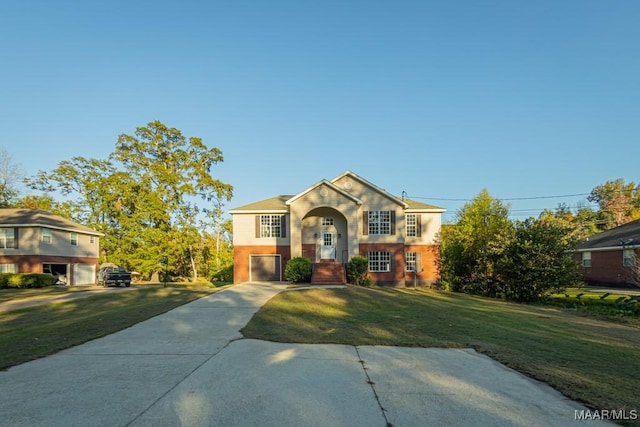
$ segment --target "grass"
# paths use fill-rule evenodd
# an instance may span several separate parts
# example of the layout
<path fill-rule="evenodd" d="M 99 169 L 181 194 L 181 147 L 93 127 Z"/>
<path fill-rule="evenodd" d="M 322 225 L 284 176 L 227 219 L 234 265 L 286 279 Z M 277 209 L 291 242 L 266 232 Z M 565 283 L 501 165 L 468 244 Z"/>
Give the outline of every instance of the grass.
<path fill-rule="evenodd" d="M 343 289 L 316 289 L 282 293 L 271 299 L 242 331 L 246 337 L 282 342 L 404 346 L 473 348 L 520 372 L 549 384 L 570 398 L 582 402 L 593 409 L 639 410 L 637 393 L 640 382 L 640 319 L 633 317 L 598 318 L 565 308 L 524 305 L 461 294 L 426 290 L 347 287 Z"/>
<path fill-rule="evenodd" d="M 0 362 L 0 370 L 31 360 L 113 333 L 219 290 L 212 286 L 167 287 L 155 286 L 124 292 L 107 292 L 89 297 L 0 313 Z M 78 292 L 78 288 L 42 288 L 44 289 L 4 290 L 0 291 L 0 301 L 6 301 L 11 294 L 14 298 L 25 298 L 69 292 Z"/>

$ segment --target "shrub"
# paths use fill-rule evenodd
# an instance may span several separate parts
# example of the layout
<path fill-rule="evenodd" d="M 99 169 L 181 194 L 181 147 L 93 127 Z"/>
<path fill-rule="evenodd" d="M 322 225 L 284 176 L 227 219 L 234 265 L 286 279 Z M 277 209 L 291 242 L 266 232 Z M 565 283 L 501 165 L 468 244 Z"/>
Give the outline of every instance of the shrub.
<path fill-rule="evenodd" d="M 9 288 L 40 288 L 54 285 L 56 281 L 55 277 L 49 274 L 35 273 L 3 273 L 0 278 L 0 287 Z"/>
<path fill-rule="evenodd" d="M 310 282 L 312 274 L 312 263 L 310 259 L 303 257 L 295 257 L 288 261 L 285 268 L 285 279 L 293 283 Z"/>
<path fill-rule="evenodd" d="M 364 256 L 353 256 L 347 265 L 347 278 L 348 282 L 355 285 L 366 286 L 370 284 L 370 280 L 367 278 L 368 266 L 368 258 Z"/>
<path fill-rule="evenodd" d="M 214 282 L 218 281 L 225 282 L 233 282 L 233 272 L 234 268 L 233 264 L 216 271 L 213 273 L 211 281 Z"/>

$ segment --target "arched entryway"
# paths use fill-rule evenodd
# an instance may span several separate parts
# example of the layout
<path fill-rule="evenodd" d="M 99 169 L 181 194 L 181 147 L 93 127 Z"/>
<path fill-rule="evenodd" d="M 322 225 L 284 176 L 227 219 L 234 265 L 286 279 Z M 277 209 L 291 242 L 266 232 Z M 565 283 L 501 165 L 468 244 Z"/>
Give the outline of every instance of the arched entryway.
<path fill-rule="evenodd" d="M 319 207 L 308 212 L 304 217 L 302 221 L 302 256 L 309 258 L 315 263 L 324 262 L 331 262 L 346 263 L 348 260 L 348 232 L 347 221 L 344 215 L 336 209 L 329 207 Z"/>

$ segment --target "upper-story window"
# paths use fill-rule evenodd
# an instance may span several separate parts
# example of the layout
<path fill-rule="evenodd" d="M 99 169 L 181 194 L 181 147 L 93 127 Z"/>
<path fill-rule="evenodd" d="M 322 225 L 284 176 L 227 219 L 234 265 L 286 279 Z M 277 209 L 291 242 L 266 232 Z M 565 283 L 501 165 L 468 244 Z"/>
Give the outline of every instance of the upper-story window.
<path fill-rule="evenodd" d="M 0 231 L 0 248 L 16 248 L 16 240 L 15 242 L 16 229 L 12 228 L 2 228 Z"/>
<path fill-rule="evenodd" d="M 281 237 L 282 232 L 281 215 L 260 215 L 260 237 Z"/>
<path fill-rule="evenodd" d="M 386 235 L 391 234 L 391 211 L 368 211 L 368 234 L 373 235 Z"/>
<path fill-rule="evenodd" d="M 322 225 L 325 226 L 333 226 L 334 224 L 334 218 L 332 217 L 323 217 L 322 220 Z"/>
<path fill-rule="evenodd" d="M 70 244 L 73 246 L 77 246 L 78 244 L 78 234 L 72 232 L 70 235 Z"/>
<path fill-rule="evenodd" d="M 583 252 L 582 255 L 582 266 L 585 267 L 591 267 L 591 252 Z"/>
<path fill-rule="evenodd" d="M 633 267 L 635 264 L 636 258 L 633 249 L 627 249 L 623 250 L 623 266 L 626 267 Z"/>
<path fill-rule="evenodd" d="M 46 244 L 51 244 L 52 242 L 52 233 L 51 229 L 43 228 L 42 231 L 42 242 Z"/>
<path fill-rule="evenodd" d="M 407 237 L 413 237 L 417 236 L 417 223 L 416 214 L 407 214 L 406 217 L 406 233 Z"/>

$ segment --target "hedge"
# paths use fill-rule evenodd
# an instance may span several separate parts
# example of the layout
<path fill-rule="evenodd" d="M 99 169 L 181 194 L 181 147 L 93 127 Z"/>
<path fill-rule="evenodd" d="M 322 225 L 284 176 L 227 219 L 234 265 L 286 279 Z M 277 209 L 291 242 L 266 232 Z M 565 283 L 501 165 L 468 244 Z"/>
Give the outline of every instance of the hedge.
<path fill-rule="evenodd" d="M 5 288 L 40 288 L 54 285 L 56 282 L 56 278 L 50 274 L 36 273 L 0 273 L 0 289 Z"/>

